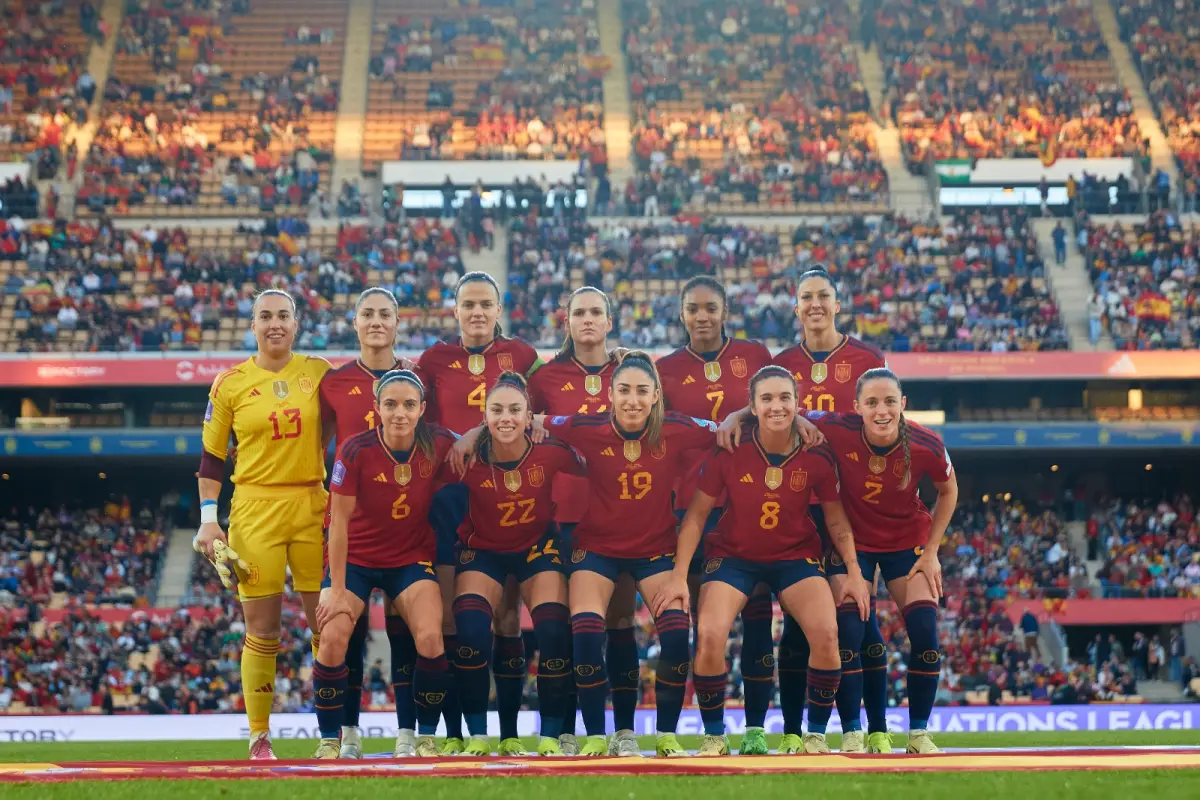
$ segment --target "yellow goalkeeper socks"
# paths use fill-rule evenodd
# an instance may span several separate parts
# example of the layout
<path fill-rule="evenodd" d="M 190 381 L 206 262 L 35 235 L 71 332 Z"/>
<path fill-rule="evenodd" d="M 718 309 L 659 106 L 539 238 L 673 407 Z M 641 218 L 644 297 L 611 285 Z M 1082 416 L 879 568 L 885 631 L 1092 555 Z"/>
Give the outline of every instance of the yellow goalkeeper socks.
<path fill-rule="evenodd" d="M 266 639 L 247 634 L 244 642 L 241 663 L 242 691 L 251 735 L 269 732 L 269 720 L 273 705 L 276 670 L 276 657 L 279 645 L 279 638 Z"/>
<path fill-rule="evenodd" d="M 317 662 L 320 639 L 320 634 L 313 632 L 311 639 L 311 650 L 314 664 Z"/>

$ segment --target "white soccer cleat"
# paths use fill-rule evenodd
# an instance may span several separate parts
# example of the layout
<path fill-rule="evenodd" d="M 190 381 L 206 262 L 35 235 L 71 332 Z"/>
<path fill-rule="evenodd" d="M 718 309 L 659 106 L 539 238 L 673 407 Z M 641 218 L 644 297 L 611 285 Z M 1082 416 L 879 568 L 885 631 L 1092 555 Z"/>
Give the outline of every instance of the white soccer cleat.
<path fill-rule="evenodd" d="M 277 760 L 273 750 L 269 735 L 266 731 L 252 735 L 249 742 L 249 760 Z"/>
<path fill-rule="evenodd" d="M 417 756 L 415 731 L 411 729 L 400 729 L 396 738 L 393 756 L 397 758 L 410 757 Z"/>
<path fill-rule="evenodd" d="M 625 729 L 617 732 L 612 738 L 610 742 L 610 755 L 625 758 L 639 758 L 643 757 L 640 746 L 636 736 L 632 730 Z"/>
<path fill-rule="evenodd" d="M 802 740 L 805 754 L 827 754 L 831 752 L 825 734 L 817 733 L 805 733 Z"/>
<path fill-rule="evenodd" d="M 341 743 L 339 751 L 339 758 L 344 759 L 361 759 L 363 754 L 361 742 L 357 728 L 343 725 L 341 737 Z"/>
<path fill-rule="evenodd" d="M 915 730 L 910 732 L 906 749 L 906 753 L 911 754 L 936 754 L 941 752 L 939 748 L 934 744 L 928 731 L 924 730 Z"/>
<path fill-rule="evenodd" d="M 866 747 L 865 736 L 861 730 L 843 732 L 842 742 L 839 752 L 845 754 L 862 753 L 866 753 Z"/>
<path fill-rule="evenodd" d="M 415 755 L 422 757 L 438 757 L 440 754 L 435 740 L 433 736 L 422 736 L 417 738 L 415 745 Z"/>
<path fill-rule="evenodd" d="M 316 751 L 314 758 L 318 760 L 335 760 L 339 758 L 339 740 L 335 738 L 322 738 Z"/>

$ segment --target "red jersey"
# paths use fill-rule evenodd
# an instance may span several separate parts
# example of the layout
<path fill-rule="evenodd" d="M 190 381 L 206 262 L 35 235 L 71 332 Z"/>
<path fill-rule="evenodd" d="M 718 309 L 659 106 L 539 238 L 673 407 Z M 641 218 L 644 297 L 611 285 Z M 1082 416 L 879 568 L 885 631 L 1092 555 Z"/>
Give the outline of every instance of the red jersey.
<path fill-rule="evenodd" d="M 468 514 L 459 529 L 459 537 L 467 548 L 505 553 L 520 552 L 536 545 L 545 534 L 553 518 L 554 505 L 552 497 L 553 476 L 560 474 L 582 475 L 582 467 L 573 450 L 560 441 L 548 437 L 541 444 L 531 444 L 521 461 L 511 464 L 489 464 L 477 460 L 461 480 L 467 485 L 469 494 Z"/>
<path fill-rule="evenodd" d="M 715 498 L 728 491 L 727 504 L 716 529 L 704 539 L 705 557 L 732 557 L 763 563 L 804 558 L 819 559 L 822 554 L 822 544 L 809 510 L 810 503 L 838 500 L 838 473 L 833 453 L 825 445 L 806 452 L 799 448 L 788 455 L 768 454 L 759 444 L 757 427 L 731 454 L 721 448 L 705 462 L 699 481 L 699 490 Z"/>
<path fill-rule="evenodd" d="M 323 426 L 327 431 L 330 425 L 336 426 L 336 440 L 339 446 L 362 431 L 374 429 L 376 421 L 374 409 L 374 384 L 383 374 L 370 369 L 359 359 L 326 372 L 319 385 L 319 394 Z M 398 362 L 388 369 L 399 369 Z"/>
<path fill-rule="evenodd" d="M 526 376 L 538 359 L 536 351 L 522 340 L 498 337 L 482 348 L 467 348 L 460 342 L 439 342 L 424 352 L 418 363 L 419 374 L 426 387 L 427 419 L 459 434 L 464 433 L 482 423 L 487 392 L 503 371 L 514 371 Z"/>
<path fill-rule="evenodd" d="M 609 392 L 617 361 L 611 360 L 600 368 L 588 368 L 574 358 L 556 358 L 537 369 L 529 379 L 528 387 L 534 412 L 552 415 L 600 414 L 609 412 Z M 554 477 L 555 520 L 565 524 L 578 523 L 588 511 L 589 488 L 585 476 L 561 473 Z"/>
<path fill-rule="evenodd" d="M 727 339 L 721 349 L 715 353 L 699 354 L 689 344 L 658 360 L 656 364 L 668 408 L 687 415 L 720 423 L 731 412 L 746 407 L 749 402 L 749 379 L 761 368 L 771 363 L 771 353 L 758 341 Z M 675 509 L 686 509 L 694 495 L 703 459 L 696 458 L 676 488 Z"/>
<path fill-rule="evenodd" d="M 802 342 L 780 352 L 775 358 L 773 363 L 790 371 L 798 382 L 798 400 L 801 411 L 820 411 L 846 413 L 853 413 L 857 382 L 862 374 L 871 369 L 886 366 L 886 361 L 882 351 L 849 335 L 843 335 L 841 343 L 827 353 L 813 353 Z"/>
<path fill-rule="evenodd" d="M 932 517 L 918 494 L 920 479 L 926 475 L 937 484 L 948 481 L 954 468 L 941 438 L 937 433 L 908 420 L 911 459 L 910 480 L 907 488 L 900 488 L 905 472 L 904 449 L 900 441 L 886 449 L 873 447 L 866 439 L 862 417 L 856 414 L 833 414 L 811 413 L 807 415 L 823 432 L 835 456 L 841 477 L 841 498 L 852 527 L 857 549 L 867 552 L 895 552 L 925 545 L 929 534 Z"/>
<path fill-rule="evenodd" d="M 393 568 L 436 559 L 436 538 L 428 517 L 434 494 L 442 485 L 457 479 L 445 459 L 456 438 L 447 429 L 433 426 L 435 451 L 433 460 L 428 459 L 419 448 L 413 448 L 403 460 L 387 448 L 379 428 L 353 436 L 343 444 L 332 471 L 330 489 L 332 493 L 357 498 L 356 507 L 349 522 L 347 562 L 369 568 Z"/>
<path fill-rule="evenodd" d="M 689 463 L 689 450 L 710 449 L 715 445 L 715 426 L 710 422 L 668 411 L 657 447 L 651 448 L 643 442 L 644 432 L 636 438 L 628 438 L 617 429 L 610 415 L 562 416 L 547 418 L 546 430 L 578 450 L 587 463 L 590 492 L 588 516 L 575 529 L 574 542 L 577 549 L 615 558 L 648 558 L 673 553 L 677 539 L 677 521 L 672 511 L 672 489 Z"/>

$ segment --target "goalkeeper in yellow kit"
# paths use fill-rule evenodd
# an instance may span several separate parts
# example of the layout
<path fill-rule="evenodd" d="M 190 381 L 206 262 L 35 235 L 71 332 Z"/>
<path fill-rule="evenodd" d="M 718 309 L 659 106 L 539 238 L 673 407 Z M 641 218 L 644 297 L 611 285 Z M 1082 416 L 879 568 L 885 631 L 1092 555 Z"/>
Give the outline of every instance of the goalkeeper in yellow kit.
<path fill-rule="evenodd" d="M 226 586 L 233 571 L 247 626 L 241 661 L 242 691 L 249 723 L 251 760 L 274 759 L 269 734 L 281 624 L 282 597 L 287 567 L 291 570 L 294 589 L 300 593 L 311 630 L 316 630 L 315 615 L 323 572 L 323 525 L 326 506 L 324 446 L 318 387 L 330 364 L 323 359 L 291 352 L 298 327 L 294 299 L 282 290 L 266 290 L 255 299 L 251 326 L 257 341 L 257 355 L 219 375 L 212 385 L 203 431 L 203 451 L 199 473 L 201 523 L 194 544 L 217 567 Z M 237 451 L 227 539 L 217 520 L 217 509 L 231 433 L 236 437 Z M 313 634 L 313 650 L 317 650 L 318 636 Z"/>

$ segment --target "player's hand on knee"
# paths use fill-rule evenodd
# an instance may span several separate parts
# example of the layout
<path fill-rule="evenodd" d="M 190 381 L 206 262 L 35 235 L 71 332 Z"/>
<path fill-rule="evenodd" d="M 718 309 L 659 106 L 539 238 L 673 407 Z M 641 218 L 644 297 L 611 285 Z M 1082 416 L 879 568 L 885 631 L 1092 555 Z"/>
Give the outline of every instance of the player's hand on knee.
<path fill-rule="evenodd" d="M 690 608 L 690 594 L 686 579 L 673 576 L 655 595 L 651 601 L 650 608 L 655 618 L 659 617 L 664 612 L 673 608 L 684 609 Z"/>
<path fill-rule="evenodd" d="M 341 614 L 352 615 L 347 590 L 339 590 L 331 589 L 322 593 L 316 611 L 316 621 L 318 631 L 322 630 L 329 622 Z"/>
<path fill-rule="evenodd" d="M 842 595 L 838 600 L 839 605 L 853 602 L 857 607 L 862 621 L 867 621 L 870 615 L 870 604 L 871 586 L 860 572 L 856 575 L 848 575 L 843 584 Z"/>
<path fill-rule="evenodd" d="M 923 575 L 928 584 L 934 600 L 939 600 L 942 596 L 942 572 L 936 551 L 926 549 L 918 559 L 907 576 L 906 581 L 913 581 L 918 574 Z"/>

